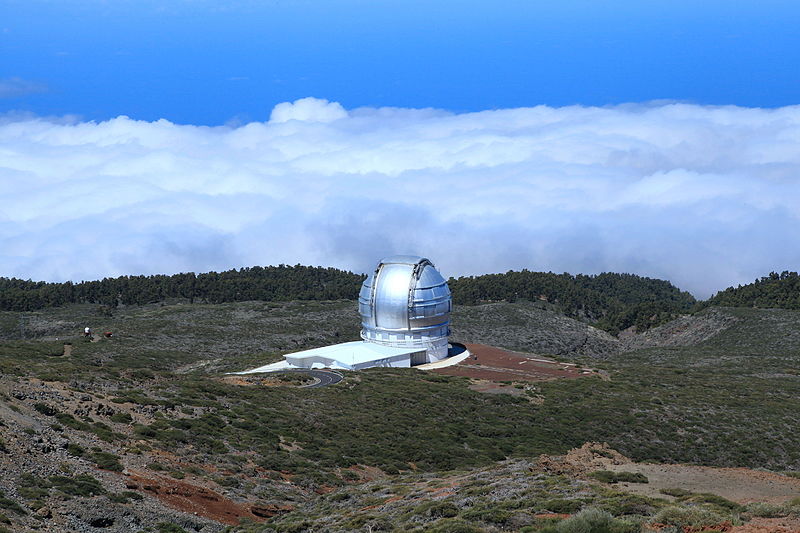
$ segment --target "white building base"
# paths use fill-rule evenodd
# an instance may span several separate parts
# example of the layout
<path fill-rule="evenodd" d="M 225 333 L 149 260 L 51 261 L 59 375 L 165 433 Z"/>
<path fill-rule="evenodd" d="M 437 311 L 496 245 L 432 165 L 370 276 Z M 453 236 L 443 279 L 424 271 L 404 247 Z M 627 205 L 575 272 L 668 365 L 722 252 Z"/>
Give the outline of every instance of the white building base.
<path fill-rule="evenodd" d="M 284 361 L 268 364 L 252 369 L 231 374 L 252 374 L 297 369 L 321 369 L 358 370 L 375 367 L 390 367 L 407 368 L 412 367 L 424 370 L 440 368 L 456 364 L 470 356 L 470 352 L 460 344 L 456 350 L 450 349 L 458 353 L 441 360 L 426 364 L 426 354 L 424 350 L 392 347 L 361 341 L 356 341 L 307 350 L 286 355 Z"/>
<path fill-rule="evenodd" d="M 284 361 L 270 364 L 236 374 L 244 374 L 297 369 L 318 369 L 325 368 L 345 370 L 357 370 L 374 367 L 402 367 L 407 368 L 425 362 L 425 351 L 418 348 L 404 348 L 390 347 L 362 341 L 356 341 L 307 350 L 286 355 Z"/>

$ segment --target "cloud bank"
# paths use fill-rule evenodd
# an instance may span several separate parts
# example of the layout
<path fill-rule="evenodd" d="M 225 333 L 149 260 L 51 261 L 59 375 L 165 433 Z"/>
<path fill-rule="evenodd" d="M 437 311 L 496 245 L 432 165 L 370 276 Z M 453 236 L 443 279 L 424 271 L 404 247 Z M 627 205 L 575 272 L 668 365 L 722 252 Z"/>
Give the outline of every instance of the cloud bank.
<path fill-rule="evenodd" d="M 218 270 L 260 264 L 315 264 L 367 271 L 382 255 L 414 252 L 431 258 L 447 276 L 525 269 L 575 273 L 628 272 L 668 279 L 699 296 L 778 270 L 800 270 L 800 106 L 769 109 L 668 104 L 549 108 L 545 106 L 456 114 L 434 109 L 364 108 L 346 110 L 338 103 L 308 98 L 275 106 L 269 121 L 236 127 L 208 127 L 117 118 L 99 123 L 20 117 L 0 120 L 0 275 L 49 280 L 78 280 L 120 275 Z"/>

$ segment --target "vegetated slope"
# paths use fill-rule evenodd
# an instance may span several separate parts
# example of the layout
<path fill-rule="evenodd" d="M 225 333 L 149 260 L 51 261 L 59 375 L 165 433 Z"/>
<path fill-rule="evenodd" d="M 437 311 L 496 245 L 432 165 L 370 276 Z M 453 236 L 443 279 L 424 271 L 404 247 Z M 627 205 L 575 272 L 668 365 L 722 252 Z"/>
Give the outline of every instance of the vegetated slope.
<path fill-rule="evenodd" d="M 542 299 L 552 303 L 567 316 L 595 321 L 597 326 L 614 334 L 633 325 L 640 331 L 665 322 L 690 309 L 696 300 L 688 293 L 680 290 L 667 281 L 648 278 L 630 274 L 605 273 L 598 275 L 577 275 L 524 271 L 450 279 L 449 283 L 456 304 L 472 304 L 484 301 L 515 301 L 519 299 L 535 300 Z"/>
<path fill-rule="evenodd" d="M 582 382 L 591 385 L 578 391 L 577 384 L 561 382 L 543 384 L 542 389 L 548 401 L 571 404 L 561 413 L 573 422 L 564 425 L 565 437 L 575 440 L 602 439 L 632 458 L 725 466 L 757 466 L 776 469 L 800 469 L 800 446 L 791 428 L 800 425 L 800 316 L 797 311 L 717 308 L 703 311 L 699 316 L 722 314 L 735 323 L 696 345 L 653 347 L 622 353 L 603 363 L 610 372 L 611 382 Z"/>
<path fill-rule="evenodd" d="M 716 294 L 702 304 L 706 306 L 755 307 L 766 308 L 800 309 L 800 273 L 784 271 L 780 274 L 774 272 L 747 285 L 729 288 Z"/>
<path fill-rule="evenodd" d="M 473 342 L 487 344 L 530 353 L 563 357 L 587 356 L 594 357 L 607 357 L 619 351 L 619 340 L 607 333 L 581 321 L 567 317 L 553 310 L 553 306 L 540 302 L 521 301 L 513 303 L 495 303 L 455 307 L 451 322 L 453 339 L 462 342 Z"/>
<path fill-rule="evenodd" d="M 638 334 L 626 335 L 620 335 L 618 349 L 624 351 L 631 351 L 637 349 L 651 347 L 684 346 L 690 346 L 698 344 L 710 339 L 736 323 L 738 319 L 730 313 L 721 308 L 712 307 L 705 312 L 688 315 L 683 315 L 667 323 Z"/>
<path fill-rule="evenodd" d="M 623 353 L 598 363 L 610 373 L 610 382 L 593 377 L 544 384 L 522 397 L 487 395 L 468 390 L 468 380 L 399 369 L 379 369 L 347 374 L 342 384 L 318 390 L 238 385 L 222 377 L 221 370 L 243 369 L 277 359 L 283 351 L 327 344 L 357 336 L 358 324 L 352 301 L 332 302 L 193 304 L 118 309 L 110 317 L 89 306 L 2 314 L 4 324 L 15 325 L 21 315 L 26 339 L 0 341 L 1 438 L 7 452 L 0 451 L 0 490 L 26 514 L 6 513 L 15 525 L 43 523 L 36 510 L 45 507 L 71 531 L 96 519 L 114 519 L 107 531 L 124 531 L 128 523 L 153 523 L 160 496 L 144 486 L 166 486 L 172 478 L 262 514 L 241 515 L 258 520 L 293 509 L 278 530 L 302 531 L 303 514 L 341 506 L 321 495 L 333 489 L 359 506 L 349 518 L 338 516 L 335 528 L 356 530 L 382 513 L 370 507 L 407 489 L 427 491 L 407 477 L 440 478 L 443 470 L 487 467 L 504 458 L 560 453 L 589 441 L 604 441 L 634 459 L 800 470 L 800 443 L 796 438 L 800 409 L 800 313 L 794 311 L 714 308 L 698 314 L 731 324 L 692 346 L 651 347 Z M 440 507 L 400 521 L 420 528 L 449 519 L 482 524 L 479 528 L 515 528 L 503 524 L 515 511 L 491 499 L 503 494 L 502 483 L 474 487 L 470 506 Z M 541 478 L 530 485 L 523 515 L 541 511 L 572 512 L 603 499 L 587 493 L 586 485 L 562 488 L 556 479 Z M 494 331 L 517 319 L 512 335 L 524 332 L 532 303 L 489 304 L 485 315 L 454 315 L 454 330 L 469 331 L 476 342 L 490 342 Z M 72 337 L 72 355 L 63 357 L 63 338 L 87 322 L 97 330 L 113 329 L 116 336 L 91 343 Z M 348 488 L 375 468 L 384 469 L 386 481 L 368 486 L 375 499 L 361 493 L 347 496 Z M 619 496 L 614 514 L 649 513 L 659 505 Z M 163 520 L 193 528 L 210 527 L 207 518 L 176 514 L 164 506 Z M 96 468 L 117 468 L 117 464 L 150 481 L 127 486 L 128 477 Z M 62 489 L 74 485 L 89 490 L 64 504 Z M 91 496 L 89 474 L 102 486 L 104 493 Z M 519 349 L 530 351 L 530 339 L 521 338 Z M 508 502 L 518 499 L 517 488 L 510 488 Z M 416 504 L 411 497 L 398 518 Z M 123 491 L 139 494 L 141 505 Z"/>

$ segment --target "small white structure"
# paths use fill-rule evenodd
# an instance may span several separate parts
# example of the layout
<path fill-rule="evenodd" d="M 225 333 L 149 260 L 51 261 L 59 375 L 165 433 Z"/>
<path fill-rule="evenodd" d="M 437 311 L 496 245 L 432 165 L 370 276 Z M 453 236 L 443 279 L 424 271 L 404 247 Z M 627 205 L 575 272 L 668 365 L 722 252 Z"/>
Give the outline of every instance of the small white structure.
<path fill-rule="evenodd" d="M 434 363 L 448 357 L 449 315 L 452 307 L 450 290 L 445 280 L 428 259 L 415 256 L 394 256 L 382 260 L 364 282 L 359 295 L 359 311 L 362 321 L 361 340 L 307 350 L 286 355 L 284 361 L 249 370 L 245 373 L 265 372 L 296 368 L 308 369 L 325 368 L 355 370 L 373 367 L 409 367 Z"/>
<path fill-rule="evenodd" d="M 304 368 L 332 368 L 348 370 L 358 370 L 371 367 L 411 367 L 414 361 L 424 360 L 424 351 L 414 351 L 407 348 L 397 348 L 359 341 L 354 341 L 290 354 L 285 356 L 286 362 L 293 367 Z"/>

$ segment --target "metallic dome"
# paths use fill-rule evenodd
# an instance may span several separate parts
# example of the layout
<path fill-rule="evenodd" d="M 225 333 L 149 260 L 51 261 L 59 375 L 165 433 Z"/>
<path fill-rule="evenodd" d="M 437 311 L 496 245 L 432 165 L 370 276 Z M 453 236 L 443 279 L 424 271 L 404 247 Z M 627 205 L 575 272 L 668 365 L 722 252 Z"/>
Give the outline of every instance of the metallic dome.
<path fill-rule="evenodd" d="M 429 260 L 415 256 L 392 256 L 379 262 L 376 268 L 363 283 L 359 298 L 359 310 L 362 320 L 361 336 L 365 341 L 390 346 L 416 348 L 427 351 L 426 360 L 417 362 L 432 362 L 446 357 L 448 352 L 449 316 L 451 309 L 451 294 L 446 281 Z"/>

